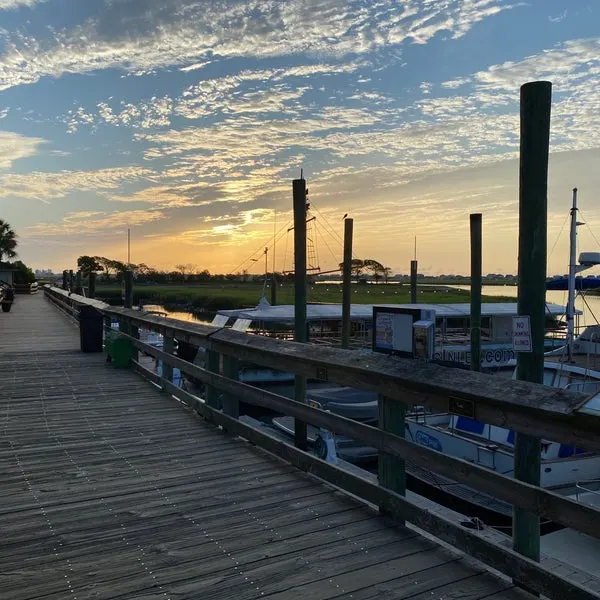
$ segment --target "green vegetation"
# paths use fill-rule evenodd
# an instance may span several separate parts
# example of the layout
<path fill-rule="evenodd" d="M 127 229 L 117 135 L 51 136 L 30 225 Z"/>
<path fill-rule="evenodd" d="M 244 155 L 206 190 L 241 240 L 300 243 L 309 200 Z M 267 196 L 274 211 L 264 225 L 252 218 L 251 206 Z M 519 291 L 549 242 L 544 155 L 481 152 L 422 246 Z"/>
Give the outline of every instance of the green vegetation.
<path fill-rule="evenodd" d="M 0 264 L 4 258 L 13 258 L 18 255 L 16 251 L 17 243 L 17 237 L 15 232 L 8 223 L 1 219 L 0 220 Z"/>
<path fill-rule="evenodd" d="M 164 285 L 138 284 L 134 285 L 134 303 L 159 304 L 171 308 L 187 309 L 193 311 L 227 309 L 256 306 L 261 296 L 263 288 L 262 284 L 252 283 L 213 283 L 208 284 Z M 410 299 L 409 286 L 393 284 L 380 284 L 376 285 L 353 285 L 352 303 L 365 304 L 409 303 Z M 454 303 L 467 302 L 471 299 L 468 291 L 429 287 L 419 290 L 419 303 Z M 308 301 L 312 303 L 341 303 L 342 286 L 334 284 L 313 284 L 309 286 Z M 98 298 L 119 304 L 122 296 L 121 286 L 114 284 L 102 284 L 97 287 L 96 294 Z M 294 290 L 293 284 L 285 283 L 277 287 L 277 304 L 293 304 Z M 484 297 L 484 301 L 514 301 L 514 298 L 500 297 Z M 266 289 L 266 297 L 270 300 L 270 288 Z"/>

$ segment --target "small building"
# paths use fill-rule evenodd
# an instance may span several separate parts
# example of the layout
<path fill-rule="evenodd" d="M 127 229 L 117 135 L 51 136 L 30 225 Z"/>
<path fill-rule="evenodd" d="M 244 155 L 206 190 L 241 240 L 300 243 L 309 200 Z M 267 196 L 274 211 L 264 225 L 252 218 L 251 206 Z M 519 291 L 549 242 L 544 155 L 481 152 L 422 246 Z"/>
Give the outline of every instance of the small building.
<path fill-rule="evenodd" d="M 4 284 L 12 286 L 14 285 L 14 274 L 18 271 L 11 266 L 4 263 L 0 263 L 0 285 Z"/>

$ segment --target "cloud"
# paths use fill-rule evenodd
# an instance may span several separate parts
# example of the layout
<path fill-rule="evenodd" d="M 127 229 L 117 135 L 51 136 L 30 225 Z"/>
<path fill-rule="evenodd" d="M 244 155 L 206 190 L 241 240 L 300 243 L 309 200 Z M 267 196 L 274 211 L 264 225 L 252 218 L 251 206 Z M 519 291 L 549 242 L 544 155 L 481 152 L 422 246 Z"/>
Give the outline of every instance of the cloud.
<path fill-rule="evenodd" d="M 102 169 L 94 171 L 33 172 L 25 174 L 8 173 L 0 176 L 0 197 L 14 197 L 40 200 L 46 202 L 51 199 L 63 198 L 70 194 L 77 192 L 99 192 L 117 189 L 124 183 L 140 180 L 144 181 L 153 175 L 153 171 L 140 167 L 132 166 L 122 168 Z"/>
<path fill-rule="evenodd" d="M 86 211 L 71 212 L 65 215 L 62 220 L 56 223 L 40 223 L 24 228 L 24 237 L 28 238 L 61 236 L 68 235 L 94 234 L 99 235 L 110 235 L 116 231 L 128 227 L 151 223 L 165 218 L 164 212 L 156 210 L 135 210 L 133 211 L 116 211 L 112 212 Z"/>
<path fill-rule="evenodd" d="M 10 10 L 22 7 L 26 7 L 31 8 L 36 4 L 46 1 L 44 0 L 0 0 L 0 10 Z"/>
<path fill-rule="evenodd" d="M 548 20 L 553 23 L 559 23 L 563 21 L 567 16 L 567 12 L 566 8 L 563 12 L 558 15 L 554 17 L 550 16 L 548 16 Z"/>
<path fill-rule="evenodd" d="M 0 169 L 10 169 L 17 160 L 34 156 L 38 154 L 40 146 L 48 142 L 41 138 L 29 137 L 16 133 L 4 131 L 0 131 Z"/>
<path fill-rule="evenodd" d="M 99 7 L 96 17 L 68 30 L 55 30 L 49 39 L 38 39 L 20 32 L 6 34 L 5 51 L 0 60 L 0 89 L 37 82 L 42 77 L 58 77 L 67 73 L 89 73 L 100 69 L 118 68 L 133 73 L 148 73 L 169 67 L 194 68 L 199 64 L 233 57 L 280 57 L 296 55 L 337 57 L 365 54 L 386 46 L 398 46 L 407 40 L 424 44 L 441 31 L 447 31 L 454 37 L 462 37 L 475 23 L 514 6 L 498 0 L 447 0 L 438 3 L 427 0 L 410 0 L 399 6 L 395 0 L 379 0 L 370 4 L 360 0 L 291 0 L 279 3 L 262 0 L 208 2 L 145 2 L 121 0 Z"/>

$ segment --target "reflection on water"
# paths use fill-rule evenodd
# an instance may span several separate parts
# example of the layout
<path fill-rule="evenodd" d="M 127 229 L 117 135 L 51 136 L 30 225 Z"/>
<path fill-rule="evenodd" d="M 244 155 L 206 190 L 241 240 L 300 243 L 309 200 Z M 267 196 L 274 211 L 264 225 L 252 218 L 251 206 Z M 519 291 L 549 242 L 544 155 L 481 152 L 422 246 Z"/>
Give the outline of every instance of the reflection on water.
<path fill-rule="evenodd" d="M 215 313 L 208 312 L 198 313 L 179 311 L 170 311 L 161 305 L 144 304 L 144 310 L 149 311 L 165 313 L 170 318 L 191 322 L 203 324 L 210 324 L 214 317 Z"/>

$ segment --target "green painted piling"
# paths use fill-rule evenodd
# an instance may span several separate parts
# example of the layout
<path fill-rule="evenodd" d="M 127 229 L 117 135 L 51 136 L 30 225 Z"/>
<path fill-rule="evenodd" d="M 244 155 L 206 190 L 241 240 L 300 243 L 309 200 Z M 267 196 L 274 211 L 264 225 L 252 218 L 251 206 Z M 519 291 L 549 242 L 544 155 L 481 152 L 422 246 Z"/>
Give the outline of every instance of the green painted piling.
<path fill-rule="evenodd" d="M 470 214 L 471 269 L 471 322 L 470 326 L 471 348 L 471 369 L 474 371 L 481 371 L 481 313 L 482 291 L 482 216 L 480 213 Z"/>
<path fill-rule="evenodd" d="M 94 272 L 90 272 L 88 278 L 88 297 L 92 299 L 95 299 L 96 293 L 96 282 L 97 274 Z"/>
<path fill-rule="evenodd" d="M 532 352 L 519 352 L 517 360 L 517 379 L 539 383 L 543 382 L 545 318 L 545 297 L 547 246 L 547 185 L 551 104 L 551 82 L 539 81 L 525 84 L 521 88 L 521 121 L 519 215 L 519 267 L 518 310 L 519 316 L 529 316 L 532 345 Z M 540 439 L 517 432 L 515 436 L 514 466 L 516 478 L 535 485 L 540 484 L 541 448 Z M 538 516 L 515 506 L 513 513 L 513 549 L 536 561 L 540 559 L 540 528 Z"/>
<path fill-rule="evenodd" d="M 295 305 L 295 326 L 294 341 L 307 343 L 307 320 L 306 316 L 307 286 L 307 254 L 306 231 L 307 195 L 306 182 L 304 178 L 293 180 L 293 201 L 294 235 Z M 307 424 L 295 418 L 295 444 L 297 448 L 304 450 L 308 448 L 307 437 Z M 306 377 L 302 375 L 295 375 L 295 399 L 299 402 L 306 402 Z"/>
<path fill-rule="evenodd" d="M 342 309 L 342 337 L 341 348 L 349 348 L 350 329 L 351 325 L 350 315 L 351 309 L 351 281 L 352 273 L 351 269 L 352 263 L 353 231 L 353 219 L 347 217 L 344 223 L 344 239 L 343 262 L 343 286 Z"/>
<path fill-rule="evenodd" d="M 124 307 L 131 309 L 133 305 L 133 271 L 128 270 L 124 272 L 125 293 L 124 302 Z"/>
<path fill-rule="evenodd" d="M 417 304 L 417 285 L 418 267 L 418 263 L 416 259 L 411 261 L 410 266 L 410 304 Z"/>

